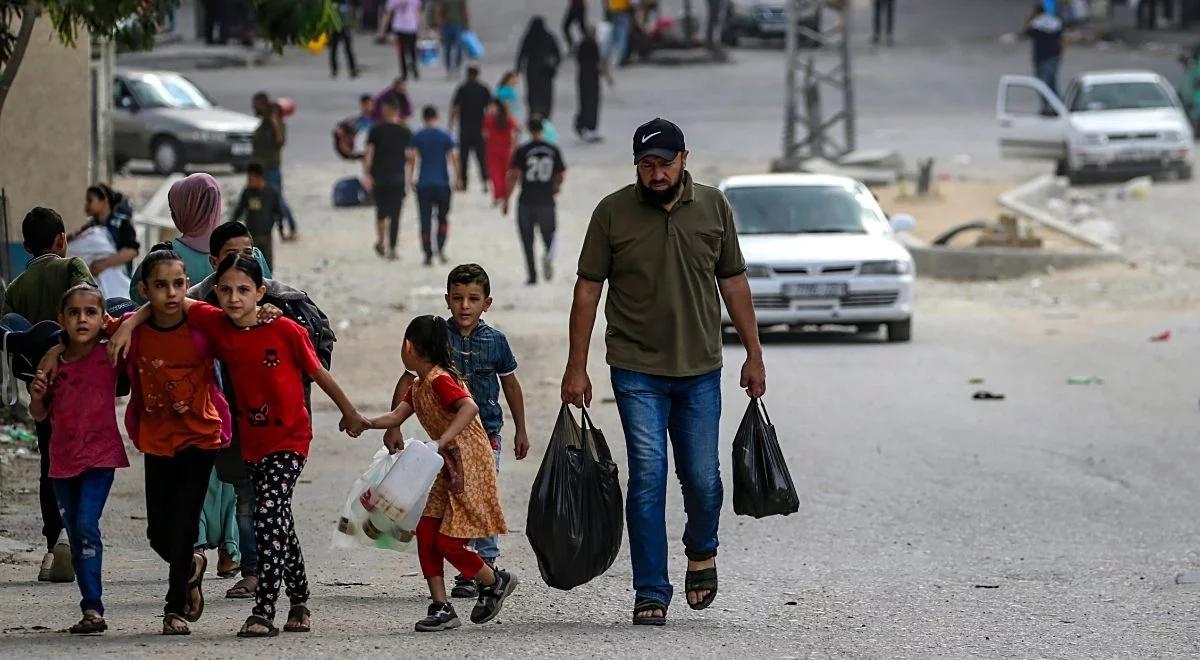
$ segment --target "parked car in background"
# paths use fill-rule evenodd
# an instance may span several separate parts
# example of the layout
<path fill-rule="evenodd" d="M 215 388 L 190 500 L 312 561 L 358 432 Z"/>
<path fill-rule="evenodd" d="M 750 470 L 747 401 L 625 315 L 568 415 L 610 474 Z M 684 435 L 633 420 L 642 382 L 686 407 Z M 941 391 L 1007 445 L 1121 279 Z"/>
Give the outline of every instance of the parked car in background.
<path fill-rule="evenodd" d="M 912 331 L 915 269 L 912 257 L 896 237 L 898 232 L 911 231 L 916 225 L 913 217 L 897 215 L 889 221 L 871 192 L 861 182 L 838 176 L 799 174 L 733 176 L 718 184 L 733 207 L 758 322 L 761 326 L 827 324 L 855 326 L 860 333 L 876 332 L 885 325 L 889 342 L 910 341 Z"/>
<path fill-rule="evenodd" d="M 1061 101 L 1042 81 L 1026 76 L 1004 76 L 1000 81 L 996 110 L 1002 154 L 1007 158 L 1048 160 L 1057 163 L 1057 172 L 1075 182 L 1096 177 L 1174 173 L 1181 179 L 1191 179 L 1194 165 L 1194 137 L 1191 124 L 1174 89 L 1163 77 L 1150 71 L 1085 72 L 1069 84 Z"/>
<path fill-rule="evenodd" d="M 218 107 L 202 90 L 177 72 L 122 70 L 115 71 L 113 85 L 113 135 L 115 160 L 118 168 L 133 159 L 150 159 L 156 172 L 164 175 L 182 170 L 186 164 L 228 164 L 242 170 L 251 160 L 253 134 L 259 123 L 255 116 Z"/>
<path fill-rule="evenodd" d="M 789 0 L 726 0 L 727 11 L 722 36 L 723 43 L 729 46 L 737 46 L 741 37 L 770 38 L 783 38 L 786 32 L 786 5 Z M 800 0 L 797 25 L 812 32 L 820 32 L 822 0 Z M 799 43 L 813 43 L 814 40 L 801 31 Z"/>

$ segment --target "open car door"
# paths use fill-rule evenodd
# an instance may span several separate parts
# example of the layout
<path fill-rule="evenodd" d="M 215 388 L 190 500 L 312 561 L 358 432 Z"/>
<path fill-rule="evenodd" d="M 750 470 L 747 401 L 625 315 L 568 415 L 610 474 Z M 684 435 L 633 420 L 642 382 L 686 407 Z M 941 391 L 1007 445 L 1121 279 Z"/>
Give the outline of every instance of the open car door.
<path fill-rule="evenodd" d="M 1014 159 L 1041 159 L 1058 161 L 1066 158 L 1067 111 L 1061 100 L 1040 80 L 1027 76 L 1004 76 L 1000 81 L 997 98 L 997 117 L 1000 147 L 1003 157 Z"/>

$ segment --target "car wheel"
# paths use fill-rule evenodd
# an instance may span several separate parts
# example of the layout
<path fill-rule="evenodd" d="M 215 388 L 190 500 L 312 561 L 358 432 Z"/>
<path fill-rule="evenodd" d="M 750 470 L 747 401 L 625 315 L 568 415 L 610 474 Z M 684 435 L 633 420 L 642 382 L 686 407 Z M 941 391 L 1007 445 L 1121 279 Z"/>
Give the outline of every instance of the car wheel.
<path fill-rule="evenodd" d="M 184 157 L 181 144 L 177 140 L 169 136 L 163 136 L 155 140 L 152 149 L 152 158 L 155 170 L 159 174 L 165 176 L 182 170 L 184 166 Z"/>
<path fill-rule="evenodd" d="M 734 29 L 730 28 L 730 29 L 725 30 L 721 36 L 722 44 L 728 47 L 737 47 L 740 41 L 739 36 Z"/>
<path fill-rule="evenodd" d="M 1069 168 L 1066 159 L 1059 159 L 1056 163 L 1055 176 L 1067 176 Z"/>
<path fill-rule="evenodd" d="M 887 323 L 887 340 L 890 342 L 907 342 L 911 340 L 911 328 L 912 318 L 897 322 L 891 322 Z"/>
<path fill-rule="evenodd" d="M 1073 186 L 1081 185 L 1087 182 L 1086 176 L 1081 172 L 1074 170 L 1069 170 L 1066 174 L 1069 184 Z"/>
<path fill-rule="evenodd" d="M 123 155 L 114 155 L 114 160 L 113 165 L 114 171 L 120 171 L 124 169 L 131 159 Z"/>
<path fill-rule="evenodd" d="M 1193 165 L 1182 165 L 1177 170 L 1177 178 L 1182 181 L 1190 181 L 1193 177 Z"/>

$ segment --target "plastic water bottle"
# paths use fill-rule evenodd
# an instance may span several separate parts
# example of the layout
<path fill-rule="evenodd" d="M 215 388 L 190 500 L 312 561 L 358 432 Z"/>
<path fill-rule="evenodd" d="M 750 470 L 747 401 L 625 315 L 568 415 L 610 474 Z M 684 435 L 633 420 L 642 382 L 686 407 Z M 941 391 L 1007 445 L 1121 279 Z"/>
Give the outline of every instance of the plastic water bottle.
<path fill-rule="evenodd" d="M 425 443 L 412 441 L 407 443 L 399 458 L 378 487 L 374 489 L 371 502 L 372 508 L 389 518 L 394 525 L 406 526 L 413 525 L 404 531 L 412 531 L 424 506 L 422 502 L 427 499 L 430 488 L 445 464 L 442 457 Z"/>

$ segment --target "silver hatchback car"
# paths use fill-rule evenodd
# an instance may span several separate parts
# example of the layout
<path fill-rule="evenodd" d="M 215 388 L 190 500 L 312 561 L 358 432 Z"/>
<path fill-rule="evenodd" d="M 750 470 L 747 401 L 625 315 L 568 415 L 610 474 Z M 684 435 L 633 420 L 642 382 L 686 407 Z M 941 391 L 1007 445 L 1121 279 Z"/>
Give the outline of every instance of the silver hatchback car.
<path fill-rule="evenodd" d="M 256 117 L 218 107 L 202 90 L 180 74 L 172 72 L 123 70 L 114 72 L 113 91 L 114 104 L 113 121 L 114 155 L 118 169 L 132 159 L 150 159 L 156 172 L 164 175 L 183 170 L 186 164 L 228 164 L 239 170 L 244 169 L 252 157 L 254 132 L 260 122 Z"/>

